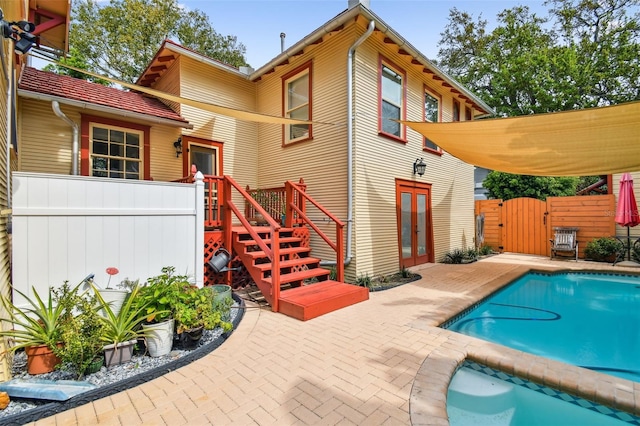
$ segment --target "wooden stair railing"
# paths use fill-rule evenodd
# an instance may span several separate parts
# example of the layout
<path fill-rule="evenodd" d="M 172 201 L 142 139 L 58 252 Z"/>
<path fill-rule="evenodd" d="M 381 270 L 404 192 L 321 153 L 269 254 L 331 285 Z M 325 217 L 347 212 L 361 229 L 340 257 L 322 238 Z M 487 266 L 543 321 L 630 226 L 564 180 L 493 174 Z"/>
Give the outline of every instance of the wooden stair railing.
<path fill-rule="evenodd" d="M 285 223 L 281 225 L 282 218 L 275 219 L 267 212 L 268 206 L 263 206 L 251 196 L 252 192 L 244 189 L 229 176 L 205 176 L 207 204 L 206 226 L 222 227 L 224 246 L 238 256 L 274 312 L 281 312 L 303 321 L 368 299 L 369 294 L 366 288 L 344 283 L 343 242 L 343 223 L 306 193 L 306 186 L 302 180 L 298 183 L 286 181 L 284 188 L 271 188 L 279 193 L 274 199 L 281 206 L 284 197 Z M 311 249 L 293 226 L 305 226 L 313 230 L 336 254 L 336 280 L 331 279 L 332 272 L 320 266 L 321 260 L 311 256 Z M 307 215 L 307 203 L 336 224 L 335 243 Z M 267 224 L 263 226 L 253 226 L 246 214 L 261 215 Z M 232 199 L 237 192 L 244 201 L 244 214 Z M 304 285 L 309 278 L 319 281 L 310 285 Z M 242 226 L 233 226 L 234 215 Z M 231 282 L 231 269 L 226 276 L 227 281 Z M 189 182 L 190 176 L 180 181 Z M 198 172 L 193 166 L 192 175 Z"/>

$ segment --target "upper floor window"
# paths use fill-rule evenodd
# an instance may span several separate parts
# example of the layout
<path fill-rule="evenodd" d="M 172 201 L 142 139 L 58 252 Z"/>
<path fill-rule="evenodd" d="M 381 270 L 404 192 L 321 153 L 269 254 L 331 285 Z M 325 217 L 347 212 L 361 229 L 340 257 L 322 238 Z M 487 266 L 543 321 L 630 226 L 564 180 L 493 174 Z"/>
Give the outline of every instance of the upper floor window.
<path fill-rule="evenodd" d="M 405 117 L 405 73 L 381 60 L 380 65 L 379 101 L 380 105 L 380 114 L 379 131 L 383 134 L 404 140 L 405 138 L 405 131 L 403 126 L 395 120 L 403 120 Z"/>
<path fill-rule="evenodd" d="M 284 105 L 284 116 L 290 118 L 310 121 L 312 109 L 312 94 L 311 87 L 312 81 L 311 64 L 310 62 L 288 74 L 283 77 Z M 284 126 L 284 144 L 312 139 L 312 126 L 309 124 L 292 124 Z"/>
<path fill-rule="evenodd" d="M 471 121 L 472 119 L 472 112 L 470 108 L 466 107 L 465 108 L 465 120 L 467 121 Z"/>
<path fill-rule="evenodd" d="M 90 172 L 91 176 L 127 179 L 142 179 L 142 149 L 143 133 L 135 130 L 109 126 L 92 124 L 90 128 Z"/>
<path fill-rule="evenodd" d="M 431 93 L 425 89 L 424 98 L 424 120 L 427 122 L 437 122 L 441 121 L 441 111 L 440 106 L 441 104 L 440 97 L 435 95 Z M 426 137 L 424 140 L 424 147 L 429 150 L 440 152 L 440 148 L 433 142 Z"/>

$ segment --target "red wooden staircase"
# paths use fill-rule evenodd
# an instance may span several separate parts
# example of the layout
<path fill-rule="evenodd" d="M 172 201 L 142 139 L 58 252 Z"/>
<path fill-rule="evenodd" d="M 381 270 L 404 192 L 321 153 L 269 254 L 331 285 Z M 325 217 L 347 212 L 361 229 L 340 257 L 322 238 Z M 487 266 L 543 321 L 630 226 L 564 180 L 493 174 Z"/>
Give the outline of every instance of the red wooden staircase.
<path fill-rule="evenodd" d="M 311 256 L 311 249 L 305 246 L 302 238 L 295 236 L 295 229 L 283 227 L 277 230 L 278 248 L 273 246 L 271 226 L 259 227 L 253 226 L 252 230 L 277 257 L 277 262 L 273 262 L 259 244 L 245 227 L 233 227 L 232 236 L 233 249 L 243 263 L 247 270 L 269 304 L 277 311 L 301 320 L 308 320 L 319 316 L 368 299 L 369 293 L 367 288 L 329 279 L 331 271 L 320 267 L 320 259 Z"/>

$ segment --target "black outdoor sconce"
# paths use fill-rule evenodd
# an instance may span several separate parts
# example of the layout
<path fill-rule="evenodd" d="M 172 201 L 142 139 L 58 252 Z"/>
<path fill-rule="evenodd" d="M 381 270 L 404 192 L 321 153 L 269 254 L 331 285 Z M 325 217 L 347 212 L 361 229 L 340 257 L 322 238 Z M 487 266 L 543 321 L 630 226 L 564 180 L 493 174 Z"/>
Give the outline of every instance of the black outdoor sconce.
<path fill-rule="evenodd" d="M 182 153 L 182 139 L 180 136 L 173 144 L 174 147 L 176 151 L 176 157 L 178 158 Z"/>
<path fill-rule="evenodd" d="M 423 176 L 426 170 L 426 162 L 425 164 L 422 158 L 418 159 L 416 159 L 413 165 L 413 175 L 418 174 L 419 176 Z"/>

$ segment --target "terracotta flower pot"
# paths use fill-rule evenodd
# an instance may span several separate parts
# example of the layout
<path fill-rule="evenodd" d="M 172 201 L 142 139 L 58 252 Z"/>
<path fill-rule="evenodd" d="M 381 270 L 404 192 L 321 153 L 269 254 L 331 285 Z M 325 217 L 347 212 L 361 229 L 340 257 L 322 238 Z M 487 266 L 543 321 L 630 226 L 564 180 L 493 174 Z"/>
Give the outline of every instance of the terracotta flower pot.
<path fill-rule="evenodd" d="M 60 358 L 55 355 L 52 349 L 45 345 L 40 345 L 36 346 L 31 346 L 24 349 L 27 356 L 27 372 L 31 375 L 43 374 L 45 373 L 52 372 L 55 368 L 55 366 L 60 364 L 61 362 Z"/>

